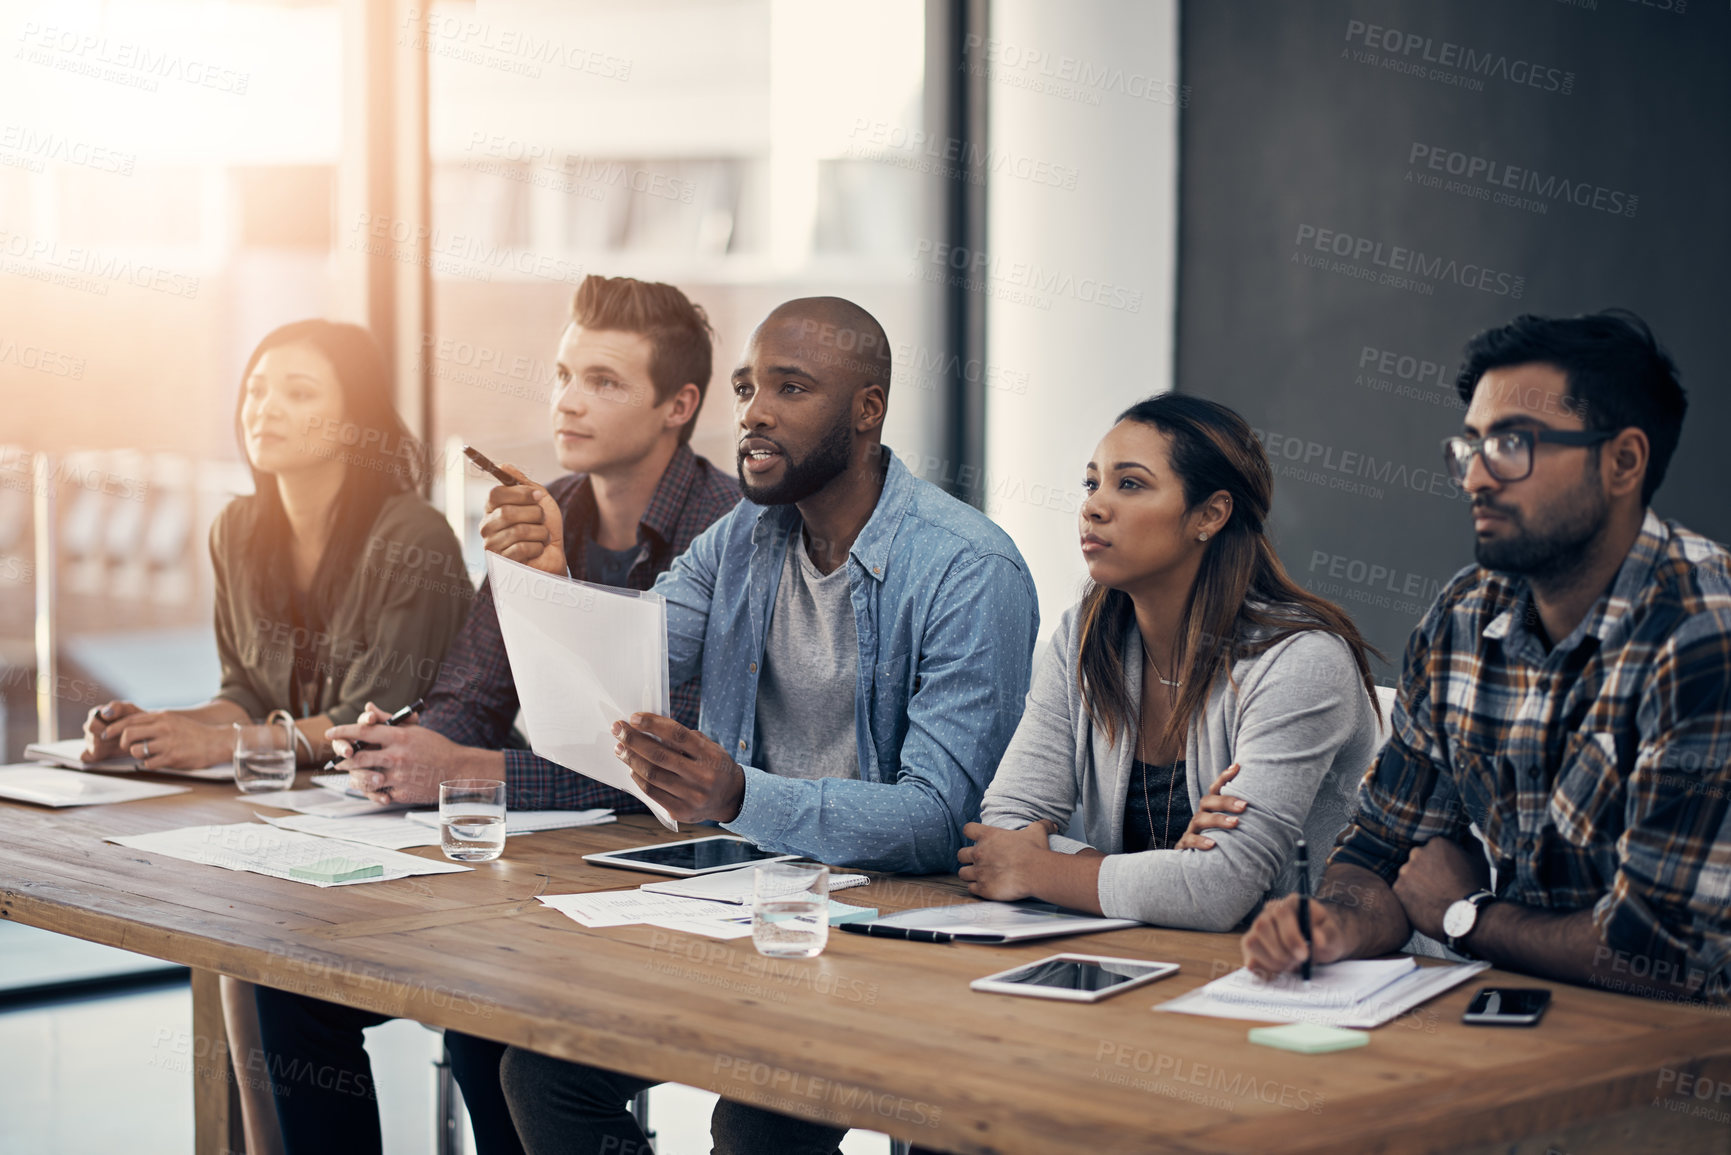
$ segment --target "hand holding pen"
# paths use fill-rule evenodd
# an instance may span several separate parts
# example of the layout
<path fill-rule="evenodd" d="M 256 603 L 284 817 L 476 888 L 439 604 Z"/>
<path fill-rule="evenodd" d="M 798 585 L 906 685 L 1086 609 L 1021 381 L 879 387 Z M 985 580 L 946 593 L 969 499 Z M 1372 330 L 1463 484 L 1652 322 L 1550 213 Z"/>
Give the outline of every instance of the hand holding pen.
<path fill-rule="evenodd" d="M 489 492 L 484 516 L 479 527 L 485 549 L 508 559 L 557 576 L 570 576 L 564 546 L 563 512 L 549 492 L 513 466 L 496 464 L 470 446 L 463 450 L 469 459 L 502 483 Z"/>
<path fill-rule="evenodd" d="M 417 698 L 412 704 L 403 707 L 383 720 L 384 725 L 395 727 L 415 716 L 426 706 L 423 698 Z M 380 748 L 375 744 L 357 739 L 348 739 L 352 754 Z M 341 759 L 331 758 L 324 767 L 324 772 L 335 772 Z"/>

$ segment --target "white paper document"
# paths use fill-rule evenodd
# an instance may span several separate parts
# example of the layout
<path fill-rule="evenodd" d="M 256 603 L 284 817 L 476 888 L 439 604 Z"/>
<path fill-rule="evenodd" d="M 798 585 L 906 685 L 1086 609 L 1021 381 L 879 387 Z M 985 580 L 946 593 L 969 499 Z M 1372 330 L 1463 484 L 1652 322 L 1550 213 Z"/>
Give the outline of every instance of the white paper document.
<path fill-rule="evenodd" d="M 280 829 L 294 830 L 322 837 L 394 850 L 441 845 L 438 811 L 402 813 L 399 807 L 389 812 L 360 812 L 353 815 L 327 814 L 310 809 L 286 816 L 257 815 L 264 821 Z M 612 822 L 616 817 L 611 810 L 531 811 L 507 813 L 506 834 L 511 836 L 547 830 Z M 247 800 L 255 803 L 262 795 Z M 301 793 L 327 793 L 322 790 Z"/>
<path fill-rule="evenodd" d="M 409 808 L 409 803 L 377 804 L 365 798 L 357 798 L 326 788 L 315 787 L 305 789 L 264 792 L 247 795 L 244 800 L 250 804 L 292 811 L 304 815 L 313 815 L 326 818 L 344 818 L 388 813 L 399 814 Z"/>
<path fill-rule="evenodd" d="M 71 770 L 119 773 L 133 773 L 142 769 L 132 757 L 117 757 L 95 762 L 85 762 L 81 757 L 85 740 L 74 738 L 45 743 L 31 743 L 26 745 L 24 752 L 26 758 Z M 191 770 L 158 769 L 146 772 L 215 781 L 233 780 L 232 762 L 211 767 Z"/>
<path fill-rule="evenodd" d="M 473 869 L 464 865 L 319 837 L 308 833 L 257 823 L 193 826 L 149 834 L 113 837 L 106 841 L 183 860 L 235 870 L 243 870 L 321 887 L 393 880 L 416 875 L 463 872 Z M 360 865 L 381 865 L 384 874 L 370 878 L 330 883 L 292 877 L 290 869 L 322 862 L 333 858 L 344 858 Z"/>
<path fill-rule="evenodd" d="M 755 896 L 755 865 L 687 878 L 678 878 L 645 884 L 639 889 L 652 893 L 703 899 L 733 904 L 751 904 Z M 831 892 L 870 883 L 867 875 L 831 873 L 829 887 Z M 803 889 L 809 882 L 796 876 L 788 879 L 783 884 L 788 894 Z"/>
<path fill-rule="evenodd" d="M 694 911 L 690 916 L 660 916 L 644 919 L 645 924 L 660 928 L 721 939 L 736 939 L 750 936 L 752 932 L 752 914 L 750 909 L 728 904 L 708 902 L 709 912 Z M 855 907 L 831 899 L 828 910 L 830 925 L 835 926 L 875 916 L 875 910 Z"/>
<path fill-rule="evenodd" d="M 626 889 L 575 894 L 538 896 L 542 903 L 566 915 L 582 925 L 593 928 L 621 926 L 647 922 L 657 918 L 700 919 L 725 913 L 730 918 L 740 917 L 738 908 L 705 900 L 649 893 L 636 889 Z"/>
<path fill-rule="evenodd" d="M 486 556 L 490 587 L 531 747 L 540 757 L 638 797 L 670 831 L 679 828 L 665 808 L 647 797 L 615 754 L 612 724 L 637 712 L 669 714 L 665 601 L 659 595 L 596 585 L 548 574 L 489 552 Z"/>
<path fill-rule="evenodd" d="M 640 924 L 721 939 L 743 938 L 751 935 L 752 913 L 750 907 L 714 900 L 653 893 L 638 889 L 539 897 L 542 903 L 589 928 L 606 928 Z M 831 899 L 828 913 L 832 925 L 855 920 L 868 912 Z"/>
<path fill-rule="evenodd" d="M 115 803 L 188 792 L 191 788 L 114 778 L 77 772 L 38 763 L 23 763 L 0 767 L 0 797 L 54 807 Z"/>
<path fill-rule="evenodd" d="M 310 777 L 313 786 L 350 797 L 365 797 L 362 792 L 351 789 L 349 785 L 350 776 L 347 772 L 314 774 Z"/>
<path fill-rule="evenodd" d="M 1283 1023 L 1297 1022 L 1358 1029 L 1377 1027 L 1486 970 L 1489 963 L 1420 967 L 1412 957 L 1387 960 L 1352 960 L 1317 966 L 1308 985 L 1294 973 L 1265 982 L 1242 968 L 1186 994 L 1156 1005 L 1153 1009 L 1223 1018 Z"/>
<path fill-rule="evenodd" d="M 294 830 L 322 837 L 394 850 L 440 845 L 440 833 L 436 828 L 430 829 L 418 823 L 407 822 L 400 813 L 363 815 L 350 817 L 330 817 L 307 813 L 283 816 L 258 815 L 265 822 L 280 829 Z"/>
<path fill-rule="evenodd" d="M 518 811 L 506 810 L 506 836 L 611 823 L 618 818 L 610 808 L 582 810 L 554 810 Z M 437 830 L 440 820 L 438 811 L 411 811 L 405 817 L 409 822 Z"/>
<path fill-rule="evenodd" d="M 751 918 L 748 911 L 743 917 L 735 916 L 712 915 L 700 918 L 661 918 L 645 920 L 646 924 L 663 929 L 725 940 L 749 937 L 752 933 Z"/>

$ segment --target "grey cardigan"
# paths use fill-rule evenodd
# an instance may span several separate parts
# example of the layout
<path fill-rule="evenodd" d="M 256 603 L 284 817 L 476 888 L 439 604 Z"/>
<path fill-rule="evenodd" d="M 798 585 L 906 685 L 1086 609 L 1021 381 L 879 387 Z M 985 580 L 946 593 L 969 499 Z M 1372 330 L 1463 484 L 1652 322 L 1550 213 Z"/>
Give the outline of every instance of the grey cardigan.
<path fill-rule="evenodd" d="M 1078 607 L 1069 609 L 1036 664 L 1024 714 L 982 803 L 983 823 L 1017 829 L 1047 818 L 1068 829 L 1079 802 L 1083 842 L 1055 834 L 1050 848 L 1071 854 L 1090 845 L 1108 855 L 1099 872 L 1098 897 L 1104 914 L 1178 928 L 1225 932 L 1249 922 L 1265 900 L 1296 890 L 1295 842 L 1302 832 L 1310 848 L 1312 883 L 1316 882 L 1379 742 L 1375 712 L 1347 644 L 1322 630 L 1296 633 L 1260 654 L 1234 662 L 1231 679 L 1222 676 L 1189 728 L 1186 744 L 1186 778 L 1193 810 L 1214 778 L 1237 760 L 1242 768 L 1225 792 L 1251 802 L 1236 828 L 1212 830 L 1214 849 L 1122 853 L 1122 831 L 1135 745 L 1121 732 L 1114 744 L 1087 719 L 1077 677 Z M 1140 702 L 1143 660 L 1139 632 L 1132 623 L 1123 642 L 1130 700 Z"/>

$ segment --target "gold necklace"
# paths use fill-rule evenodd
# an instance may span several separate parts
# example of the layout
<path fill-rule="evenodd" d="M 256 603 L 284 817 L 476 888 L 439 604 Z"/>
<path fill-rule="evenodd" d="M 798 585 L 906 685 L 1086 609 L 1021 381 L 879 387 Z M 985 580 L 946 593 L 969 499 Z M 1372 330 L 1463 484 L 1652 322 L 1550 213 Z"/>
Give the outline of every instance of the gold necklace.
<path fill-rule="evenodd" d="M 1144 649 L 1145 662 L 1152 668 L 1157 680 L 1162 684 L 1175 689 L 1182 685 L 1181 681 L 1169 680 L 1165 678 L 1154 661 L 1150 652 Z"/>
<path fill-rule="evenodd" d="M 1155 835 L 1153 818 L 1147 783 L 1148 770 L 1153 764 L 1144 762 L 1143 767 L 1142 780 L 1145 808 L 1149 824 L 1150 836 L 1150 849 L 1170 848 L 1160 846 L 1161 839 Z M 1170 835 L 1172 807 L 1176 780 L 1175 765 L 1173 771 L 1170 775 L 1165 824 L 1162 828 L 1162 834 Z"/>
<path fill-rule="evenodd" d="M 1159 838 L 1155 836 L 1153 829 L 1154 821 L 1148 791 L 1146 768 L 1142 776 L 1142 780 L 1145 807 L 1150 829 L 1150 849 L 1162 849 Z M 1145 662 L 1152 670 L 1159 683 L 1175 690 L 1181 686 L 1181 681 L 1166 679 L 1153 659 L 1151 652 L 1144 647 Z M 1171 814 L 1176 780 L 1175 772 L 1169 776 L 1169 781 L 1165 824 L 1162 828 L 1162 833 L 1170 835 Z M 1153 762 L 1144 762 L 1144 767 L 1152 766 Z"/>

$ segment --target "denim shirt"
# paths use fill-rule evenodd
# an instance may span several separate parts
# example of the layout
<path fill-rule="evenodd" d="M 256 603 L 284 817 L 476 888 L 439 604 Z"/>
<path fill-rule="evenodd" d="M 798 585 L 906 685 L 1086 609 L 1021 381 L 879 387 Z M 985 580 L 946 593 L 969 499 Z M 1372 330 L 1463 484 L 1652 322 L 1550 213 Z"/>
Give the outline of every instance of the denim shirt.
<path fill-rule="evenodd" d="M 1036 593 L 1025 563 L 1010 538 L 987 517 L 915 476 L 885 448 L 889 468 L 877 505 L 849 551 L 846 565 L 859 649 L 853 728 L 861 778 L 808 780 L 778 777 L 751 765 L 759 671 L 791 531 L 800 521 L 796 507 L 741 504 L 700 535 L 653 587 L 666 599 L 670 679 L 675 685 L 701 673 L 703 689 L 699 728 L 743 766 L 746 782 L 741 813 L 724 827 L 776 852 L 805 855 L 834 865 L 913 873 L 953 872 L 964 824 L 977 819 L 983 793 L 1019 720 L 1028 686 L 1038 620 Z M 836 740 L 846 734 L 838 717 Z"/>

